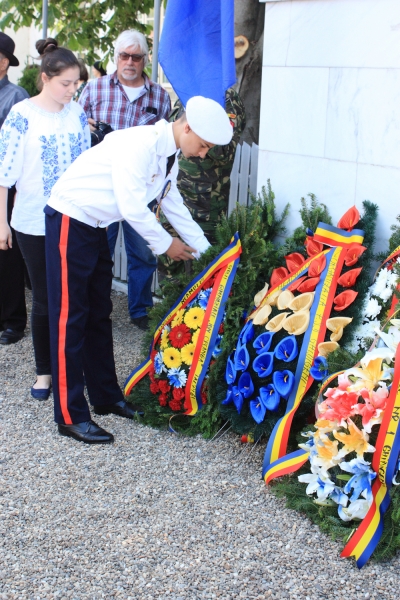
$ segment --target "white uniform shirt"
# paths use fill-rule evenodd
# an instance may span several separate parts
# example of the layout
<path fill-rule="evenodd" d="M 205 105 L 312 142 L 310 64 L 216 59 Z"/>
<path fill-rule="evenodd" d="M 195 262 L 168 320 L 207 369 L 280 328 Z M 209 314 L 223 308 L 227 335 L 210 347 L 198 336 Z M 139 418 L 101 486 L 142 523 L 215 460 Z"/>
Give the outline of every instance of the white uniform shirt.
<path fill-rule="evenodd" d="M 54 186 L 48 205 L 62 213 L 94 227 L 106 227 L 113 222 L 125 219 L 148 243 L 154 254 L 163 254 L 169 247 L 173 239 L 163 228 L 149 209 L 148 204 L 155 199 L 159 200 L 169 180 L 171 186 L 169 191 L 162 201 L 163 213 L 184 241 L 199 252 L 204 252 L 210 245 L 200 227 L 192 218 L 177 188 L 176 181 L 178 170 L 178 159 L 166 179 L 167 157 L 177 152 L 171 123 L 161 120 L 154 125 L 138 126 L 113 132 L 107 135 L 103 141 L 80 156 Z"/>
<path fill-rule="evenodd" d="M 0 131 L 0 186 L 9 187 L 16 183 L 17 193 L 12 215 L 11 225 L 16 230 L 25 234 L 38 235 L 45 235 L 45 225 L 43 209 L 49 199 L 52 187 L 58 179 L 81 153 L 90 147 L 90 132 L 86 116 L 81 107 L 74 102 L 65 105 L 61 112 L 53 113 L 41 109 L 28 99 L 13 105 Z"/>

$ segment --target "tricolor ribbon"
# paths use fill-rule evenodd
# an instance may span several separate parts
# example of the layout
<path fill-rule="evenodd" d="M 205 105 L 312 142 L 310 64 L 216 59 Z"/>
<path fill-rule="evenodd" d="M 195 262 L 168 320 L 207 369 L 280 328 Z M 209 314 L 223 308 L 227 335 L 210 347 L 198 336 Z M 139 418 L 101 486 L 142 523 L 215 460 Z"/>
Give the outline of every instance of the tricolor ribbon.
<path fill-rule="evenodd" d="M 242 249 L 238 233 L 236 233 L 229 246 L 204 269 L 186 288 L 170 310 L 158 325 L 151 344 L 148 357 L 139 366 L 135 368 L 126 380 L 124 389 L 125 395 L 129 394 L 134 386 L 150 371 L 152 362 L 151 356 L 164 327 L 170 323 L 178 311 L 186 308 L 189 303 L 194 300 L 197 295 L 210 279 L 215 275 L 215 280 L 204 317 L 185 389 L 185 400 L 186 414 L 193 415 L 201 408 L 202 404 L 200 391 L 211 357 L 217 335 L 223 316 L 225 306 L 235 275 Z"/>
<path fill-rule="evenodd" d="M 320 222 L 318 225 L 313 237 L 313 240 L 320 242 L 329 246 L 348 246 L 355 243 L 361 245 L 364 237 L 364 231 L 356 229 L 350 231 L 346 231 L 330 225 Z"/>
<path fill-rule="evenodd" d="M 399 455 L 400 445 L 400 345 L 398 345 L 395 357 L 394 377 L 376 443 L 376 450 L 373 455 L 372 468 L 377 473 L 377 477 L 372 486 L 373 502 L 367 514 L 358 528 L 346 545 L 341 555 L 343 557 L 354 556 L 358 567 L 362 568 L 374 551 L 381 537 L 384 526 L 384 515 L 390 504 L 390 490 L 395 473 Z"/>

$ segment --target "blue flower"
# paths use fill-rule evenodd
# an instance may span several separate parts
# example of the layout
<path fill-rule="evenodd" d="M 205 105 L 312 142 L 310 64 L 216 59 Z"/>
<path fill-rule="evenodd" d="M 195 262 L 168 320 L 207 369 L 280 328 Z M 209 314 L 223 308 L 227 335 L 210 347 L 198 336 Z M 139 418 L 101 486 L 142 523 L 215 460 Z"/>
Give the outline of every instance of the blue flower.
<path fill-rule="evenodd" d="M 266 412 L 266 408 L 260 398 L 261 397 L 257 397 L 255 400 L 251 400 L 250 403 L 250 411 L 254 421 L 259 424 L 264 420 Z"/>
<path fill-rule="evenodd" d="M 281 371 L 275 371 L 273 374 L 273 383 L 277 391 L 283 398 L 287 399 L 289 396 L 293 388 L 295 380 L 295 375 L 291 371 L 287 370 Z"/>
<path fill-rule="evenodd" d="M 221 347 L 222 337 L 221 335 L 218 335 L 215 341 L 215 345 L 212 354 L 213 357 L 217 357 L 221 352 L 222 351 Z"/>
<path fill-rule="evenodd" d="M 274 412 L 278 410 L 280 401 L 280 397 L 273 384 L 269 384 L 265 387 L 261 387 L 259 391 L 260 391 L 260 396 L 263 403 L 266 409 L 271 410 L 269 411 Z"/>
<path fill-rule="evenodd" d="M 167 370 L 165 366 L 162 357 L 162 353 L 158 351 L 154 358 L 154 365 L 155 373 L 157 374 L 161 374 L 162 372 Z"/>
<path fill-rule="evenodd" d="M 272 373 L 273 369 L 273 356 L 274 356 L 272 352 L 264 352 L 255 358 L 253 362 L 253 368 L 257 373 L 259 377 L 266 377 Z"/>
<path fill-rule="evenodd" d="M 296 338 L 294 335 L 285 338 L 281 340 L 278 344 L 275 349 L 275 356 L 278 360 L 282 360 L 285 362 L 289 362 L 295 359 L 298 354 L 298 350 Z"/>
<path fill-rule="evenodd" d="M 333 500 L 338 505 L 346 507 L 348 502 L 348 497 L 343 491 L 340 487 L 336 486 L 335 487 L 333 491 L 330 495 L 329 498 Z"/>
<path fill-rule="evenodd" d="M 236 407 L 238 413 L 240 414 L 243 404 L 244 399 L 243 396 L 239 390 L 237 386 L 232 387 L 233 401 Z"/>
<path fill-rule="evenodd" d="M 254 325 L 252 320 L 249 320 L 244 326 L 242 330 L 239 335 L 239 338 L 240 344 L 245 344 L 249 342 L 253 339 L 255 334 Z"/>
<path fill-rule="evenodd" d="M 203 290 L 198 294 L 198 302 L 201 308 L 204 310 L 207 308 L 208 301 L 211 294 L 212 290 L 210 287 L 209 289 Z"/>
<path fill-rule="evenodd" d="M 376 473 L 370 469 L 370 463 L 367 462 L 360 458 L 355 458 L 349 462 L 344 462 L 340 463 L 340 468 L 346 472 L 353 473 L 353 477 L 347 482 L 344 488 L 344 493 L 349 494 L 353 490 L 352 496 L 350 497 L 350 501 L 352 502 L 358 499 L 362 495 L 368 502 L 372 502 L 373 497 L 372 493 L 371 484 L 376 477 Z"/>
<path fill-rule="evenodd" d="M 313 378 L 317 381 L 321 381 L 328 376 L 328 364 L 326 358 L 322 356 L 319 356 L 315 358 L 313 366 L 310 369 L 310 373 Z M 323 367 L 323 369 L 320 368 Z"/>
<path fill-rule="evenodd" d="M 254 390 L 254 386 L 250 375 L 248 372 L 244 372 L 240 377 L 239 379 L 238 386 L 239 390 L 245 398 L 249 397 L 253 394 Z"/>
<path fill-rule="evenodd" d="M 229 357 L 227 361 L 226 369 L 225 374 L 225 378 L 228 385 L 234 383 L 234 382 L 236 378 L 236 370 L 233 362 L 231 358 Z"/>
<path fill-rule="evenodd" d="M 245 345 L 241 345 L 243 346 L 238 346 L 235 352 L 235 358 L 234 356 L 235 364 L 235 369 L 238 371 L 247 369 L 248 366 L 250 361 L 250 357 L 247 349 Z"/>
<path fill-rule="evenodd" d="M 227 394 L 225 398 L 221 403 L 222 405 L 226 405 L 232 402 L 233 402 L 233 397 L 232 386 L 228 386 Z"/>
<path fill-rule="evenodd" d="M 180 370 L 179 368 L 172 368 L 168 370 L 167 374 L 169 382 L 169 384 L 174 386 L 175 387 L 180 388 L 185 386 L 187 380 L 187 376 L 184 370 Z"/>
<path fill-rule="evenodd" d="M 274 334 L 273 332 L 265 332 L 260 335 L 254 340 L 253 345 L 253 346 L 256 350 L 257 354 L 260 354 L 269 350 L 271 345 Z"/>

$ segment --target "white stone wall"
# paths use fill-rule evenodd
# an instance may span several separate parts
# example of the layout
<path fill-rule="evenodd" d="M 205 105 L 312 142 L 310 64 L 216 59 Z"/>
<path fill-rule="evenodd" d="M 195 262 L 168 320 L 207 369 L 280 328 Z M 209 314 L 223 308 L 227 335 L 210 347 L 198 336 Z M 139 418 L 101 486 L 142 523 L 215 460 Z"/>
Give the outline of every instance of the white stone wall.
<path fill-rule="evenodd" d="M 300 197 L 312 192 L 329 207 L 334 222 L 353 204 L 360 208 L 365 198 L 380 206 L 377 236 L 377 248 L 386 249 L 390 226 L 400 212 L 400 0 L 263 0 L 266 1 L 258 177 L 258 190 L 270 178 L 279 205 L 291 202 L 291 212 L 288 224 L 289 231 L 299 224 Z"/>

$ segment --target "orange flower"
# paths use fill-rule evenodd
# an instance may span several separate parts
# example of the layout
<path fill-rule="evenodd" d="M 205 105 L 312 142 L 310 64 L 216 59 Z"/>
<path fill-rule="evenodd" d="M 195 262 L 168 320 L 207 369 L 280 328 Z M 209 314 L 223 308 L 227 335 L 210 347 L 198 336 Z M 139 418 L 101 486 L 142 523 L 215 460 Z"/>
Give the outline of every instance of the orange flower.
<path fill-rule="evenodd" d="M 346 290 L 335 297 L 333 301 L 335 306 L 334 310 L 339 311 L 343 311 L 354 301 L 358 294 L 358 292 L 351 290 Z"/>
<path fill-rule="evenodd" d="M 311 237 L 307 237 L 305 243 L 305 245 L 308 256 L 314 256 L 320 253 L 323 249 L 323 244 L 320 242 L 316 241 L 312 238 Z"/>
<path fill-rule="evenodd" d="M 347 419 L 349 433 L 335 432 L 333 434 L 338 441 L 344 444 L 344 449 L 347 453 L 356 452 L 357 456 L 363 458 L 364 453 L 369 452 L 374 452 L 375 448 L 368 443 L 369 438 L 368 434 L 358 428 L 352 420 Z"/>
<path fill-rule="evenodd" d="M 321 273 L 322 273 L 326 266 L 326 258 L 324 254 L 318 258 L 314 259 L 311 263 L 308 270 L 308 275 L 310 278 L 315 277 L 319 277 Z"/>
<path fill-rule="evenodd" d="M 270 282 L 271 286 L 272 287 L 281 282 L 288 277 L 289 273 L 285 267 L 280 267 L 273 270 L 271 276 Z"/>
<path fill-rule="evenodd" d="M 285 256 L 285 259 L 287 267 L 290 273 L 296 272 L 300 266 L 305 262 L 305 258 L 299 253 L 295 252 Z"/>
<path fill-rule="evenodd" d="M 358 260 L 358 259 L 363 253 L 366 249 L 367 248 L 363 246 L 355 243 L 350 245 L 347 251 L 345 259 L 345 265 L 349 267 L 349 266 L 353 266 Z"/>
<path fill-rule="evenodd" d="M 350 231 L 358 223 L 360 219 L 360 215 L 358 210 L 354 205 L 342 216 L 337 225 L 338 228 L 345 229 Z"/>
<path fill-rule="evenodd" d="M 307 278 L 306 274 L 305 276 L 302 276 L 295 280 L 289 285 L 287 289 L 293 292 L 297 290 L 299 285 Z"/>
<path fill-rule="evenodd" d="M 348 288 L 348 287 L 352 287 L 355 283 L 357 279 L 357 278 L 362 270 L 362 266 L 361 268 L 358 268 L 350 270 L 345 273 L 338 279 L 338 283 L 340 286 Z"/>
<path fill-rule="evenodd" d="M 319 282 L 320 281 L 320 277 L 311 277 L 313 278 L 308 278 L 304 281 L 298 286 L 297 290 L 301 293 L 311 292 L 315 290 L 316 286 Z"/>

